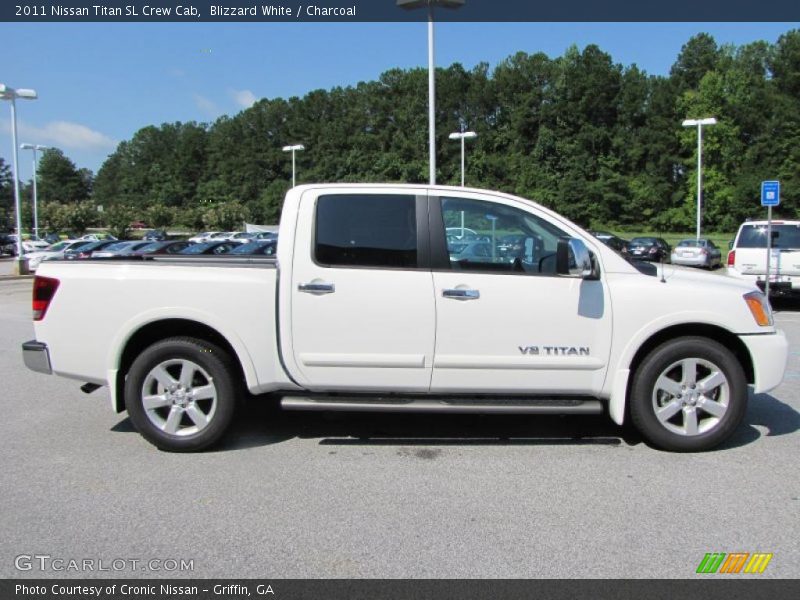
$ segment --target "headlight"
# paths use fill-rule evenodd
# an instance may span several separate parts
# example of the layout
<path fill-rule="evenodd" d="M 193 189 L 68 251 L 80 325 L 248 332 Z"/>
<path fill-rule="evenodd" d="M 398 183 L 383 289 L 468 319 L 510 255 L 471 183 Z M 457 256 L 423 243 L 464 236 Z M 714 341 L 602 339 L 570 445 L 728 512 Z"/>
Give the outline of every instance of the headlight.
<path fill-rule="evenodd" d="M 771 309 L 764 294 L 759 291 L 754 291 L 744 295 L 743 297 L 754 319 L 759 326 L 773 326 L 773 319 Z"/>

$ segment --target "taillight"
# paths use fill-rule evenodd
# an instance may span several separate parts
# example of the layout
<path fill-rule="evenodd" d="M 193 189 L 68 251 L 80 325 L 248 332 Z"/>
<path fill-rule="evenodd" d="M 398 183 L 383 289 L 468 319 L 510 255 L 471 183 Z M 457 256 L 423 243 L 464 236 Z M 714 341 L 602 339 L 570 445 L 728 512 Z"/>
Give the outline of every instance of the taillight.
<path fill-rule="evenodd" d="M 735 250 L 731 250 L 728 255 L 727 262 L 727 266 L 729 267 L 733 267 L 735 263 Z"/>
<path fill-rule="evenodd" d="M 50 303 L 58 288 L 59 284 L 59 280 L 52 278 L 41 276 L 34 277 L 33 292 L 33 299 L 32 304 L 34 321 L 40 321 L 44 318 Z"/>

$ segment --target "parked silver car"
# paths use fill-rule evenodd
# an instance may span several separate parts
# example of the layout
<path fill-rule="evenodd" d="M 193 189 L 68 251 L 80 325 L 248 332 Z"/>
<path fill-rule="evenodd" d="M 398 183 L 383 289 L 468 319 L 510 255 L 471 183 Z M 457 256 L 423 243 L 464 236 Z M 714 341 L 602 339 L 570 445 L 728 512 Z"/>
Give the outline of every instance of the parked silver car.
<path fill-rule="evenodd" d="M 692 266 L 713 269 L 721 265 L 721 251 L 711 240 L 700 238 L 699 240 L 695 239 L 687 239 L 680 241 L 671 254 L 671 262 L 677 265 Z"/>

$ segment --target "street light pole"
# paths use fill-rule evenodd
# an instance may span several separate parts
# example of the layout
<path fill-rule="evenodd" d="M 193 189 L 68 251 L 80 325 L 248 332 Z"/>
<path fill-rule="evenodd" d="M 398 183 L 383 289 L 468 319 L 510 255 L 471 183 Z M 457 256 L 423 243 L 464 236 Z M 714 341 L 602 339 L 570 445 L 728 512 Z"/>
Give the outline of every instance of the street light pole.
<path fill-rule="evenodd" d="M 38 174 L 37 151 L 43 151 L 49 149 L 49 147 L 41 145 L 37 145 L 26 143 L 20 145 L 20 149 L 30 149 L 33 153 L 33 210 L 34 230 L 34 234 L 38 239 L 38 204 L 37 181 Z"/>
<path fill-rule="evenodd" d="M 428 13 L 428 100 L 429 132 L 429 179 L 430 185 L 436 185 L 435 107 L 435 75 L 434 52 L 434 35 L 433 6 L 440 6 L 444 8 L 454 9 L 463 6 L 466 0 L 396 0 L 398 6 L 407 10 L 427 7 Z"/>
<path fill-rule="evenodd" d="M 291 152 L 292 160 L 292 187 L 296 187 L 296 161 L 295 154 L 297 151 L 301 151 L 305 150 L 304 145 L 300 144 L 283 146 L 282 151 L 287 152 Z"/>
<path fill-rule="evenodd" d="M 465 187 L 465 139 L 472 139 L 477 137 L 477 133 L 470 131 L 465 132 L 454 132 L 449 135 L 449 139 L 456 140 L 460 140 L 461 148 L 461 187 Z"/>
<path fill-rule="evenodd" d="M 718 122 L 714 117 L 700 119 L 688 119 L 683 121 L 682 124 L 685 127 L 697 127 L 697 138 L 698 142 L 697 151 L 697 211 L 696 238 L 699 241 L 701 233 L 701 214 L 702 192 L 702 129 L 703 125 L 714 125 Z"/>
<path fill-rule="evenodd" d="M 16 117 L 16 99 L 28 99 L 32 100 L 38 97 L 34 89 L 14 89 L 9 87 L 4 84 L 0 84 L 0 99 L 9 100 L 11 104 L 12 136 L 13 150 L 13 166 L 14 188 L 16 220 L 16 235 L 17 249 L 16 270 L 17 274 L 27 274 L 27 260 L 23 257 L 20 197 L 18 167 L 17 124 Z"/>

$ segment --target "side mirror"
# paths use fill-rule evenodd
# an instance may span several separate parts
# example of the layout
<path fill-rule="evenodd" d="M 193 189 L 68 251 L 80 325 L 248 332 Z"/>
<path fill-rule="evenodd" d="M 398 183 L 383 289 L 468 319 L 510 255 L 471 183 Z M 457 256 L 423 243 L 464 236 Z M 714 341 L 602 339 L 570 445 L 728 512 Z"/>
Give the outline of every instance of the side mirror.
<path fill-rule="evenodd" d="M 733 250 L 734 240 L 731 240 L 728 242 L 728 246 L 729 250 Z"/>
<path fill-rule="evenodd" d="M 558 242 L 556 254 L 556 272 L 561 275 L 566 275 L 574 277 L 579 277 L 583 279 L 597 279 L 599 275 L 591 254 L 588 248 L 582 240 L 575 238 L 561 238 Z"/>

